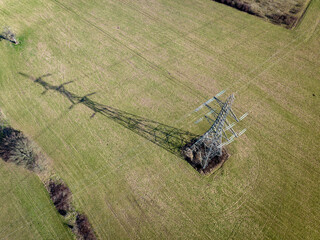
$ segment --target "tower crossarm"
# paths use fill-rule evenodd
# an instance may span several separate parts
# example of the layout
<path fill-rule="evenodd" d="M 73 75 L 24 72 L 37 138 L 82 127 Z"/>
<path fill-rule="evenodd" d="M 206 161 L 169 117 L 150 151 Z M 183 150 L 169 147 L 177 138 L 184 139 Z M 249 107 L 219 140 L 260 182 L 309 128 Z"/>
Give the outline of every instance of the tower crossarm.
<path fill-rule="evenodd" d="M 210 145 L 208 153 L 204 156 L 203 163 L 202 161 L 203 168 L 206 168 L 208 164 L 209 159 L 215 155 L 216 154 L 221 155 L 221 147 L 218 146 L 222 143 L 221 142 L 223 129 L 224 124 L 229 113 L 231 108 L 232 103 L 234 99 L 234 95 L 232 94 L 226 101 L 223 105 L 221 110 L 217 118 L 212 126 L 209 130 L 207 136 L 209 135 L 213 136 L 211 138 Z"/>
<path fill-rule="evenodd" d="M 232 103 L 234 99 L 234 95 L 232 94 L 233 95 L 229 96 L 225 103 L 223 105 L 221 110 L 218 115 L 216 119 L 210 128 L 194 145 L 198 145 L 199 143 L 203 141 L 204 138 L 214 138 L 222 134 L 224 123 L 229 112 L 231 108 Z"/>
<path fill-rule="evenodd" d="M 208 131 L 201 137 L 195 142 L 191 148 L 194 151 L 203 151 L 202 156 L 201 164 L 203 168 L 206 168 L 208 164 L 209 160 L 215 156 L 221 156 L 222 152 L 221 143 L 223 131 L 223 127 L 226 121 L 226 119 L 231 110 L 231 106 L 233 102 L 234 98 L 233 94 L 229 96 L 225 103 L 224 102 L 221 106 L 221 110 L 217 115 L 217 117 Z"/>

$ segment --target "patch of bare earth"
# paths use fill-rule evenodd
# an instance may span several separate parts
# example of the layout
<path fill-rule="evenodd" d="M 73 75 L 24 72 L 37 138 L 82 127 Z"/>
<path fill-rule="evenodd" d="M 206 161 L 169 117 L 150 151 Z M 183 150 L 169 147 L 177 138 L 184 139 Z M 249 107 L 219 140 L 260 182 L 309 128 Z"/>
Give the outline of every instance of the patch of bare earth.
<path fill-rule="evenodd" d="M 211 159 L 208 160 L 208 164 L 206 168 L 203 169 L 202 165 L 201 164 L 201 157 L 204 153 L 204 148 L 196 152 L 190 150 L 190 148 L 193 144 L 196 141 L 194 140 L 182 147 L 182 152 L 181 152 L 186 161 L 201 174 L 208 174 L 212 173 L 221 167 L 223 164 L 229 157 L 230 156 L 225 148 L 222 149 L 222 155 L 220 156 L 216 156 Z"/>
<path fill-rule="evenodd" d="M 253 15 L 264 18 L 275 24 L 282 25 L 288 28 L 292 28 L 297 25 L 300 19 L 303 15 L 307 8 L 311 0 L 213 0 L 217 2 L 222 3 Z"/>

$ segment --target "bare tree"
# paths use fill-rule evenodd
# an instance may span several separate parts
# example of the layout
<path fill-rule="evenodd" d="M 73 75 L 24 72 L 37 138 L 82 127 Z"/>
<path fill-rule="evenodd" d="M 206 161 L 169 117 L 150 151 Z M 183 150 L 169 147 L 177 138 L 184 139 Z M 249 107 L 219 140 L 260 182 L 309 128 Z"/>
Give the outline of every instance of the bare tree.
<path fill-rule="evenodd" d="M 5 27 L 3 31 L 0 35 L 0 40 L 1 38 L 9 41 L 15 44 L 18 44 L 19 43 L 16 38 L 15 34 L 11 31 L 9 27 Z"/>

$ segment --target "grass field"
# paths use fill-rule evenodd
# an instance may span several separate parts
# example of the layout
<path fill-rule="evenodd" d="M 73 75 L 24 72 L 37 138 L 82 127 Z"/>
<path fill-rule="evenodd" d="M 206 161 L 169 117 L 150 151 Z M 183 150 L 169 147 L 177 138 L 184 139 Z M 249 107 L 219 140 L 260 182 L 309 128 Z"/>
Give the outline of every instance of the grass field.
<path fill-rule="evenodd" d="M 53 161 L 55 172 L 70 186 L 76 207 L 87 214 L 99 239 L 319 239 L 320 211 L 319 166 L 320 118 L 320 0 L 313 0 L 300 25 L 293 31 L 266 22 L 258 18 L 209 0 L 118 1 L 0 0 L 0 23 L 15 30 L 22 44 L 16 46 L 4 41 L 0 41 L 0 107 L 14 128 L 19 129 L 34 140 Z M 188 163 L 111 119 L 98 114 L 91 119 L 92 111 L 80 103 L 69 110 L 71 103 L 57 91 L 49 91 L 44 95 L 42 87 L 19 74 L 19 72 L 35 77 L 52 74 L 42 80 L 54 85 L 72 81 L 64 87 L 77 96 L 97 92 L 89 98 L 99 103 L 148 119 L 199 134 L 204 132 L 208 126 L 198 126 L 193 123 L 199 116 L 191 112 L 202 103 L 224 89 L 236 94 L 234 108 L 238 113 L 251 112 L 245 123 L 248 130 L 245 136 L 228 147 L 231 156 L 221 169 L 211 176 L 201 176 Z M 0 162 L 1 189 L 0 239 L 72 239 L 72 235 L 56 212 L 41 182 L 36 176 L 22 169 Z"/>

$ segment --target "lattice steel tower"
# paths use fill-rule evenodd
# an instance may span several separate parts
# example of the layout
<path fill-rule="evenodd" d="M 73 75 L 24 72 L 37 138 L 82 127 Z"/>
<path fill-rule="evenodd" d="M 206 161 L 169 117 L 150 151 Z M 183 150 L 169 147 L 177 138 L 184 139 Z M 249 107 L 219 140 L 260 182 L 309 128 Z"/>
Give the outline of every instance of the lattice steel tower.
<path fill-rule="evenodd" d="M 206 168 L 211 160 L 217 156 L 222 156 L 222 147 L 232 142 L 234 138 L 242 135 L 247 129 L 244 129 L 238 133 L 233 129 L 236 123 L 244 119 L 248 114 L 244 114 L 239 120 L 232 110 L 232 104 L 235 98 L 233 94 L 229 96 L 225 102 L 218 99 L 218 96 L 222 95 L 226 91 L 223 91 L 217 95 L 206 102 L 194 111 L 198 112 L 201 108 L 206 107 L 210 110 L 206 115 L 195 122 L 197 123 L 201 122 L 205 118 L 212 125 L 207 132 L 202 135 L 188 150 L 190 155 L 194 156 L 194 160 L 199 163 L 204 170 Z M 218 111 L 209 105 L 212 101 L 216 101 L 221 109 L 222 110 Z M 230 115 L 236 122 L 229 124 L 227 117 Z M 214 120 L 208 116 L 212 115 L 216 117 Z M 227 141 L 222 142 L 224 138 Z"/>

